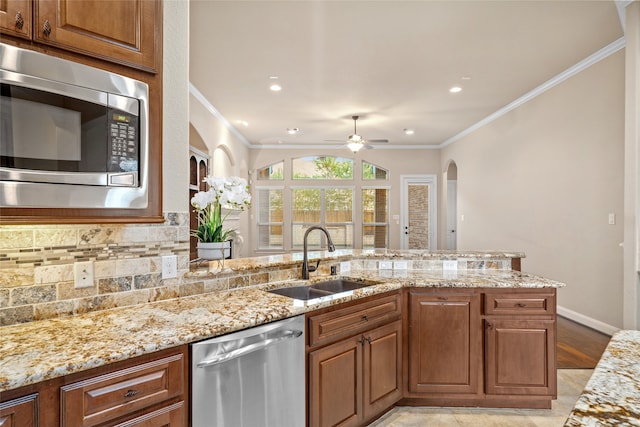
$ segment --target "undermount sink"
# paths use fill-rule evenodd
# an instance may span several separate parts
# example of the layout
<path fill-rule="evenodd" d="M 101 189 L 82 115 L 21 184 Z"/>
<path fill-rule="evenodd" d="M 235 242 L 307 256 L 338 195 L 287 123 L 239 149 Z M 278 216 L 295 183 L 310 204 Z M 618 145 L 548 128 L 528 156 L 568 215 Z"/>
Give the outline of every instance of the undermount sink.
<path fill-rule="evenodd" d="M 358 281 L 340 278 L 313 283 L 312 285 L 306 285 L 280 288 L 268 290 L 268 292 L 289 297 L 294 299 L 307 301 L 310 300 L 334 295 L 370 286 L 375 283 Z"/>

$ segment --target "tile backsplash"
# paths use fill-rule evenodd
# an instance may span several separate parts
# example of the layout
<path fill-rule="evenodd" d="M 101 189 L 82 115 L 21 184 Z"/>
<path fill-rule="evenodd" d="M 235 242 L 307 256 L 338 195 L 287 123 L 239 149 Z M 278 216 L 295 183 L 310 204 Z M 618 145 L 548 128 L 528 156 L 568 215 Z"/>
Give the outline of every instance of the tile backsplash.
<path fill-rule="evenodd" d="M 165 222 L 160 224 L 55 225 L 0 226 L 0 326 L 74 314 L 114 307 L 159 300 L 197 293 L 200 287 L 193 283 L 185 283 L 180 279 L 189 268 L 189 221 L 188 213 L 165 213 Z M 94 260 L 94 283 L 92 287 L 76 289 L 74 285 L 74 262 Z M 161 280 L 161 257 L 165 255 L 176 255 L 178 260 L 178 278 Z"/>

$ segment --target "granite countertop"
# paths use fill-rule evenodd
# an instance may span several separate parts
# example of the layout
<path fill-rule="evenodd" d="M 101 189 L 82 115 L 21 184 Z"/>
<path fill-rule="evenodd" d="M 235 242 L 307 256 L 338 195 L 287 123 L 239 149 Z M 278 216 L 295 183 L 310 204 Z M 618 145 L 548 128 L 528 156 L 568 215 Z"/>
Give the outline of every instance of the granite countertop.
<path fill-rule="evenodd" d="M 614 334 L 580 397 L 564 426 L 640 426 L 640 331 L 634 330 L 623 330 Z"/>
<path fill-rule="evenodd" d="M 308 312 L 331 305 L 407 287 L 458 287 L 525 288 L 563 287 L 563 284 L 537 276 L 510 270 L 402 271 L 352 271 L 344 276 L 365 280 L 375 280 L 378 284 L 356 290 L 350 295 L 310 305 L 285 297 L 265 292 L 267 288 L 296 285 L 308 282 L 297 280 L 235 289 L 89 313 L 71 317 L 52 319 L 1 327 L 0 354 L 0 392 L 142 355 L 148 353 L 189 343 Z"/>

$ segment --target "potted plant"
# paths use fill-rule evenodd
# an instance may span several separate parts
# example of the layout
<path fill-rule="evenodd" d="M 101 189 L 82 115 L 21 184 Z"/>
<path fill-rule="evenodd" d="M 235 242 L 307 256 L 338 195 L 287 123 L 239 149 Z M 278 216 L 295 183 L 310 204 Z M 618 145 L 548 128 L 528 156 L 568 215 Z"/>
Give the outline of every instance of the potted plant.
<path fill-rule="evenodd" d="M 238 177 L 220 177 L 208 176 L 202 180 L 208 184 L 208 190 L 196 193 L 191 199 L 191 203 L 198 215 L 198 228 L 192 231 L 191 235 L 198 239 L 198 256 L 203 259 L 224 259 L 230 255 L 230 243 L 228 239 L 234 234 L 236 230 L 223 228 L 224 222 L 232 210 L 243 210 L 250 207 L 251 199 L 249 192 L 249 187 L 245 179 Z M 228 210 L 223 217 L 223 209 Z"/>

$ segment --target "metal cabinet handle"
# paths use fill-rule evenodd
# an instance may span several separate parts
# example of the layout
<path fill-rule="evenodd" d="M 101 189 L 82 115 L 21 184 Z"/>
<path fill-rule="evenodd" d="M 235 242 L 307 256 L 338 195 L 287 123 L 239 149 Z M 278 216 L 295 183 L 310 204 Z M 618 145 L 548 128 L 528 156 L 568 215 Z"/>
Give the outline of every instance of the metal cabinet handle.
<path fill-rule="evenodd" d="M 522 308 L 526 307 L 527 305 L 524 303 L 517 303 L 516 306 Z"/>
<path fill-rule="evenodd" d="M 363 315 L 362 318 L 362 320 L 366 321 L 370 320 L 369 319 L 367 315 Z"/>
<path fill-rule="evenodd" d="M 447 301 L 448 299 L 448 298 L 443 296 L 439 296 L 438 299 L 443 301 Z"/>
<path fill-rule="evenodd" d="M 24 19 L 20 10 L 16 13 L 15 20 L 15 27 L 20 30 L 21 29 L 23 28 L 24 23 Z"/>
<path fill-rule="evenodd" d="M 295 339 L 301 336 L 303 332 L 299 330 L 286 330 L 276 334 L 271 337 L 261 341 L 227 352 L 219 354 L 209 359 L 204 360 L 196 365 L 199 368 L 204 368 L 235 359 L 245 355 L 265 348 L 285 340 L 291 339 Z"/>
<path fill-rule="evenodd" d="M 125 393 L 124 397 L 129 398 L 136 396 L 139 392 L 136 390 L 130 389 Z"/>
<path fill-rule="evenodd" d="M 42 29 L 44 36 L 48 37 L 51 34 L 52 28 L 50 23 L 49 20 L 45 20 L 43 25 L 43 29 Z"/>
<path fill-rule="evenodd" d="M 487 322 L 487 328 L 489 329 L 493 329 L 493 324 L 489 322 Z"/>

